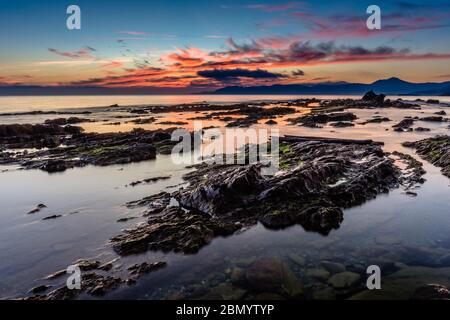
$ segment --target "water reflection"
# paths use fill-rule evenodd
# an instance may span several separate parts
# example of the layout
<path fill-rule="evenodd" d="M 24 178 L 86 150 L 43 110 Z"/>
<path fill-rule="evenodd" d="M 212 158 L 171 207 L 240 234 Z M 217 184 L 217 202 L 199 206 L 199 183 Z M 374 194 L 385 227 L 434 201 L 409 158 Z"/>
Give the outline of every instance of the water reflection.
<path fill-rule="evenodd" d="M 440 174 L 439 169 L 425 163 L 427 181 L 418 191 L 417 197 L 410 197 L 397 190 L 344 212 L 344 220 L 339 229 L 333 231 L 326 237 L 316 233 L 307 232 L 297 225 L 280 231 L 270 231 L 259 225 L 232 237 L 216 239 L 196 255 L 163 254 L 159 252 L 149 252 L 141 255 L 123 258 L 118 263 L 118 274 L 123 273 L 127 266 L 138 261 L 168 261 L 168 268 L 144 276 L 134 287 L 123 286 L 105 298 L 162 298 L 175 297 L 202 298 L 222 283 L 230 283 L 237 269 L 246 270 L 252 262 L 265 257 L 274 257 L 287 264 L 306 289 L 310 298 L 325 297 L 346 298 L 358 293 L 362 299 L 366 293 L 360 293 L 363 277 L 353 290 L 336 290 L 323 275 L 323 261 L 330 261 L 343 265 L 346 271 L 364 275 L 366 265 L 375 263 L 386 267 L 387 298 L 406 298 L 417 285 L 434 280 L 445 285 L 450 285 L 449 260 L 443 259 L 450 254 L 449 211 L 450 180 Z M 78 168 L 52 175 L 36 170 L 22 171 L 9 167 L 0 167 L 0 201 L 2 208 L 0 219 L 0 297 L 15 297 L 23 295 L 29 288 L 42 283 L 41 277 L 63 268 L 80 258 L 95 258 L 106 261 L 116 257 L 106 242 L 109 238 L 144 220 L 139 209 L 127 209 L 124 203 L 159 192 L 182 182 L 181 176 L 190 170 L 181 165 L 176 167 L 167 156 L 159 156 L 156 160 L 120 166 Z M 401 142 L 417 140 L 438 134 L 448 134 L 447 123 L 426 123 L 431 132 L 396 133 L 390 130 L 392 125 L 407 116 L 427 116 L 444 108 L 437 106 L 427 106 L 422 111 L 400 110 L 352 110 L 362 122 L 375 114 L 388 117 L 393 121 L 379 124 L 357 125 L 351 128 L 334 128 L 326 126 L 320 130 L 287 125 L 288 115 L 277 120 L 282 133 L 377 140 L 385 143 L 384 150 L 406 152 L 418 158 L 412 151 L 401 146 Z M 125 123 L 118 126 L 105 125 L 101 122 L 82 123 L 86 131 L 108 132 L 129 130 L 136 127 L 151 129 L 161 127 L 156 124 L 138 125 Z M 187 121 L 186 128 L 191 129 L 194 113 L 157 115 L 169 121 Z M 171 175 L 170 179 L 153 184 L 140 185 L 133 188 L 124 186 L 131 182 L 161 175 Z M 39 203 L 44 203 L 48 208 L 34 215 L 25 214 Z M 224 122 L 215 119 L 203 121 L 204 126 L 223 126 Z M 233 293 L 254 298 L 256 293 L 247 288 Z M 60 213 L 62 218 L 50 221 L 42 221 L 43 216 Z M 397 278 L 399 272 L 415 285 L 407 286 Z M 145 97 L 128 98 L 127 104 L 136 103 Z M 127 222 L 117 223 L 118 218 L 137 217 Z M 32 121 L 42 122 L 49 116 L 43 116 Z M 255 128 L 270 128 L 260 122 Z M 402 290 L 397 287 L 401 284 L 408 289 Z M 114 103 L 123 103 L 114 96 Z M 59 102 L 49 98 L 54 106 Z M 102 104 L 110 104 L 109 100 L 102 100 Z M 107 115 L 98 114 L 99 119 Z"/>

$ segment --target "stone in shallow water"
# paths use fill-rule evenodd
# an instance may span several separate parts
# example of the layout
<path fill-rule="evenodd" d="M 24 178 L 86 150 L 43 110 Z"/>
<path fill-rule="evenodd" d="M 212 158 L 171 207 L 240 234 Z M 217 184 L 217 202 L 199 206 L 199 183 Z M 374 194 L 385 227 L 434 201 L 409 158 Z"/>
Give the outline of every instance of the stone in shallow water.
<path fill-rule="evenodd" d="M 351 272 L 346 271 L 346 272 L 339 273 L 332 276 L 328 281 L 328 283 L 337 289 L 344 289 L 349 288 L 355 285 L 359 282 L 361 278 L 359 274 Z"/>
<path fill-rule="evenodd" d="M 263 258 L 253 263 L 246 271 L 245 277 L 246 281 L 246 286 L 250 291 L 259 292 L 268 292 L 275 293 L 292 298 L 302 298 L 304 293 L 304 288 L 301 282 L 293 273 L 285 263 L 273 258 Z"/>
<path fill-rule="evenodd" d="M 441 171 L 445 176 L 450 177 L 450 136 L 444 135 L 413 142 L 406 142 L 402 144 L 407 147 L 415 148 L 417 152 L 421 157 L 435 165 L 442 168 Z"/>
<path fill-rule="evenodd" d="M 312 299 L 317 300 L 335 300 L 336 298 L 336 292 L 330 287 L 321 287 L 313 289 L 312 294 Z"/>
<path fill-rule="evenodd" d="M 322 261 L 321 264 L 326 270 L 332 274 L 344 272 L 347 270 L 343 264 L 327 261 Z"/>
<path fill-rule="evenodd" d="M 411 298 L 413 300 L 450 300 L 450 292 L 448 288 L 441 285 L 434 284 L 430 284 L 424 286 L 417 289 L 416 290 Z"/>
<path fill-rule="evenodd" d="M 233 268 L 233 269 L 231 272 L 230 278 L 232 283 L 234 284 L 241 285 L 245 284 L 245 271 L 241 268 Z"/>
<path fill-rule="evenodd" d="M 351 297 L 351 299 L 360 300 L 375 300 L 379 299 L 384 300 L 407 300 L 411 298 L 416 290 L 421 287 L 428 284 L 439 284 L 449 288 L 450 284 L 450 268 L 409 267 L 405 267 L 392 274 L 382 278 L 382 290 L 365 290 Z"/>
<path fill-rule="evenodd" d="M 272 293 L 260 293 L 254 297 L 254 300 L 272 301 L 280 300 L 284 300 L 286 299 L 282 296 L 278 294 Z"/>
<path fill-rule="evenodd" d="M 302 225 L 305 229 L 325 234 L 338 227 L 343 220 L 343 208 L 359 205 L 391 189 L 399 186 L 399 181 L 404 175 L 378 144 L 369 141 L 337 140 L 315 141 L 317 140 L 302 140 L 283 143 L 280 148 L 282 169 L 276 176 L 262 176 L 260 164 L 232 165 L 198 165 L 196 171 L 191 172 L 184 177 L 190 185 L 171 194 L 167 193 L 128 204 L 134 207 L 147 204 L 150 210 L 157 210 L 158 216 L 149 217 L 147 224 L 139 226 L 111 239 L 115 250 L 122 255 L 138 253 L 148 250 L 179 251 L 186 253 L 195 253 L 202 247 L 210 243 L 214 237 L 230 235 L 243 228 L 248 227 L 260 222 L 267 228 L 278 229 L 297 224 Z M 179 207 L 172 207 L 167 204 L 173 198 L 177 200 Z"/>
<path fill-rule="evenodd" d="M 243 298 L 246 293 L 246 290 L 236 287 L 229 283 L 222 283 L 215 287 L 210 290 L 207 294 L 202 297 L 201 296 L 201 300 L 239 300 Z"/>
<path fill-rule="evenodd" d="M 318 280 L 325 281 L 330 277 L 330 272 L 327 271 L 327 270 L 320 268 L 315 268 L 311 269 L 308 269 L 306 270 L 306 274 L 307 276 Z"/>
<path fill-rule="evenodd" d="M 304 266 L 306 262 L 304 257 L 301 256 L 297 254 L 293 253 L 292 253 L 288 255 L 291 260 L 296 264 L 300 266 Z"/>

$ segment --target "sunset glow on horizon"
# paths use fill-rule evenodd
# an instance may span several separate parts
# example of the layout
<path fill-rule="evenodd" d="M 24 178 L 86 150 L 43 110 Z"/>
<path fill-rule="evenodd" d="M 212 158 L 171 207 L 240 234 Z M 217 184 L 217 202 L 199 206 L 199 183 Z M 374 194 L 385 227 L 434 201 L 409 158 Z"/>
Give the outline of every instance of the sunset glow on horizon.
<path fill-rule="evenodd" d="M 450 4 L 446 1 L 379 1 L 382 12 L 382 30 L 368 30 L 366 25 L 368 1 L 330 1 L 318 3 L 314 1 L 179 1 L 170 3 L 166 1 L 76 1 L 81 10 L 82 30 L 67 30 L 66 25 L 66 7 L 72 3 L 61 2 L 20 0 L 13 3 L 1 0 L 0 23 L 0 36 L 2 47 L 0 54 L 0 86 L 54 86 L 119 88 L 128 87 L 173 88 L 182 92 L 196 92 L 235 85 L 245 86 L 345 81 L 349 82 L 368 83 L 385 78 L 396 77 L 413 82 L 441 82 L 450 80 L 450 43 L 447 38 L 450 30 Z"/>

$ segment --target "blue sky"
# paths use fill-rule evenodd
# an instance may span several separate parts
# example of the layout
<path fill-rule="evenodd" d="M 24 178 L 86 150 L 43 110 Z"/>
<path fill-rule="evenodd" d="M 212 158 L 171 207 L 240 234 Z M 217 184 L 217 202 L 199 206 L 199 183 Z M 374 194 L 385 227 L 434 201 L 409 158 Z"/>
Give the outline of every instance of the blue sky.
<path fill-rule="evenodd" d="M 412 81 L 439 81 L 450 80 L 450 40 L 450 3 L 441 0 L 417 1 L 240 1 L 233 0 L 161 1 L 85 1 L 64 1 L 0 0 L 0 84 L 7 85 L 37 84 L 44 85 L 133 86 L 217 87 L 232 84 L 250 85 L 271 82 L 288 83 L 324 81 L 354 81 L 369 82 L 383 77 L 396 76 Z M 382 11 L 382 30 L 369 32 L 365 27 L 366 9 L 371 4 L 379 5 Z M 82 29 L 69 31 L 66 27 L 66 9 L 71 3 L 81 7 Z M 258 78 L 252 70 L 264 70 L 273 76 Z M 291 76 L 297 70 L 302 70 L 303 76 Z M 200 77 L 198 73 L 212 75 L 208 78 Z M 220 78 L 224 73 L 237 75 Z M 232 69 L 233 73 L 220 72 Z"/>

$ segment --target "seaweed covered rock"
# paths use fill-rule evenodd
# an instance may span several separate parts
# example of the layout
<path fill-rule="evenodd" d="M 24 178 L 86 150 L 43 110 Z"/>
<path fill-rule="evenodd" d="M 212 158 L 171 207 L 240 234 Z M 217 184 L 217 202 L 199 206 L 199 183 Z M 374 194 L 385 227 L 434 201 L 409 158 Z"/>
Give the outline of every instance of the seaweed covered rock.
<path fill-rule="evenodd" d="M 397 132 L 411 131 L 414 130 L 410 127 L 414 124 L 415 120 L 416 119 L 409 118 L 405 118 L 398 123 L 392 126 L 393 130 Z"/>
<path fill-rule="evenodd" d="M 62 142 L 59 138 L 63 139 L 66 135 L 73 135 L 80 134 L 83 130 L 83 128 L 71 126 L 62 126 L 54 124 L 10 124 L 6 125 L 0 125 L 0 146 L 13 149 L 16 148 L 53 148 L 58 146 Z"/>
<path fill-rule="evenodd" d="M 317 127 L 318 124 L 325 124 L 329 122 L 350 122 L 357 119 L 356 115 L 350 112 L 335 112 L 331 113 L 313 113 L 309 114 L 296 118 L 289 119 L 288 121 L 294 124 L 300 124 L 304 126 L 311 127 Z"/>
<path fill-rule="evenodd" d="M 114 248 L 121 255 L 142 252 L 148 250 L 177 251 L 192 253 L 211 242 L 214 237 L 230 235 L 240 229 L 260 222 L 267 228 L 278 229 L 297 224 L 302 225 L 305 229 L 325 234 L 338 227 L 343 220 L 343 208 L 361 204 L 366 201 L 399 186 L 402 173 L 377 143 L 345 140 L 340 143 L 333 139 L 321 141 L 297 141 L 283 142 L 280 148 L 280 170 L 273 176 L 265 176 L 261 174 L 261 164 L 229 165 L 198 165 L 197 170 L 185 175 L 188 186 L 171 194 L 165 193 L 149 197 L 132 204 L 136 205 L 149 206 L 151 211 L 157 209 L 157 214 L 151 216 L 145 224 L 129 230 L 111 240 Z M 167 205 L 172 197 L 178 201 L 178 206 Z"/>
<path fill-rule="evenodd" d="M 165 153 L 177 142 L 171 141 L 171 133 L 173 129 L 150 131 L 136 129 L 130 132 L 108 133 L 82 133 L 79 127 L 51 125 L 26 125 L 22 127 L 14 125 L 13 127 L 0 127 L 0 134 L 8 138 L 7 142 L 0 135 L 0 146 L 9 149 L 30 147 L 34 145 L 42 147 L 46 146 L 51 148 L 31 152 L 25 151 L 19 151 L 14 153 L 2 152 L 0 156 L 0 164 L 18 164 L 27 169 L 39 169 L 49 172 L 59 172 L 74 167 L 80 167 L 90 164 L 102 166 L 131 163 L 155 158 L 158 152 Z M 15 144 L 11 144 L 14 140 Z"/>
<path fill-rule="evenodd" d="M 86 293 L 95 296 L 101 296 L 115 289 L 120 286 L 124 281 L 120 278 L 112 276 L 106 276 L 98 273 L 92 272 L 87 273 L 83 273 L 81 280 L 80 290 L 71 290 L 65 285 L 48 293 L 44 295 L 35 295 L 26 299 L 29 300 L 70 300 L 76 298 L 78 295 Z"/>
<path fill-rule="evenodd" d="M 450 177 L 450 136 L 444 135 L 426 139 L 415 142 L 406 142 L 403 144 L 404 146 L 414 148 L 421 157 L 435 165 L 441 168 L 442 173 L 448 177 Z"/>
<path fill-rule="evenodd" d="M 186 212 L 180 208 L 176 207 L 168 207 L 159 215 L 149 219 L 148 224 L 140 226 L 132 230 L 128 230 L 123 234 L 112 238 L 111 242 L 115 251 L 122 255 L 144 252 L 148 250 L 177 251 L 175 252 L 195 253 L 203 246 L 210 243 L 214 237 L 228 235 L 234 233 L 240 226 L 228 222 L 212 219 L 206 215 L 196 212 Z"/>

